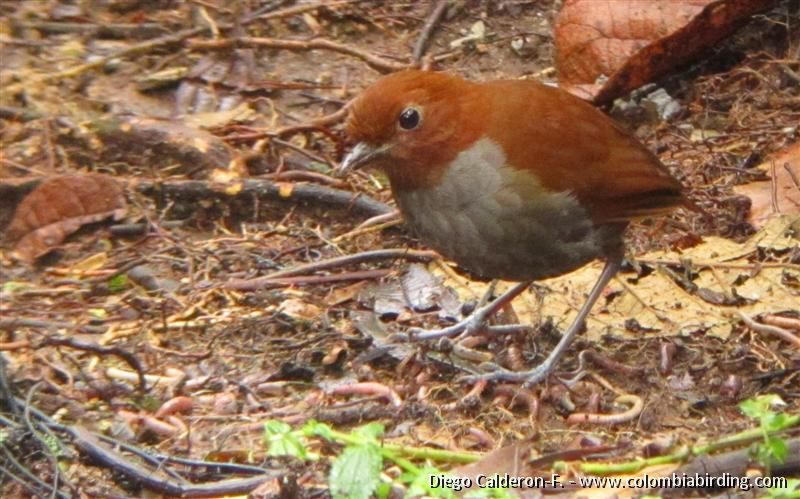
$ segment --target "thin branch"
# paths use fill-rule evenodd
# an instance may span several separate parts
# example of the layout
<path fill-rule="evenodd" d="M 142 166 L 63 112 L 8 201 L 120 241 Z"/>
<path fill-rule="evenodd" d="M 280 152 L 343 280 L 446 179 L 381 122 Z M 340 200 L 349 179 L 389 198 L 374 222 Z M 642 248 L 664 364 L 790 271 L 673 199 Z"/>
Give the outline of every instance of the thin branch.
<path fill-rule="evenodd" d="M 272 479 L 280 479 L 285 473 L 265 470 L 262 475 L 241 479 L 230 479 L 209 483 L 198 484 L 180 483 L 158 475 L 151 470 L 130 461 L 118 453 L 105 447 L 92 433 L 85 429 L 77 426 L 65 427 L 78 448 L 101 465 L 138 482 L 148 489 L 167 496 L 186 497 L 215 497 L 246 493 L 251 491 L 266 481 Z"/>
<path fill-rule="evenodd" d="M 392 270 L 384 269 L 375 269 L 371 270 L 358 271 L 319 276 L 301 276 L 266 279 L 262 278 L 246 279 L 233 279 L 225 284 L 225 288 L 240 291 L 251 291 L 273 287 L 294 286 L 303 285 L 326 284 L 340 282 L 370 280 L 383 278 L 390 274 Z"/>
<path fill-rule="evenodd" d="M 251 289 L 275 282 L 279 279 L 345 266 L 388 259 L 405 258 L 412 261 L 429 261 L 439 256 L 435 252 L 412 250 L 401 248 L 368 251 L 351 255 L 347 255 L 296 266 L 253 279 L 232 279 L 224 285 L 229 289 Z"/>
<path fill-rule="evenodd" d="M 68 322 L 43 320 L 27 318 L 0 319 L 0 330 L 12 331 L 21 328 L 47 329 L 54 330 L 65 329 L 63 330 L 77 331 L 92 334 L 102 334 L 106 332 L 108 328 L 104 326 L 81 325 Z"/>
<path fill-rule="evenodd" d="M 367 196 L 352 192 L 309 183 L 298 183 L 294 184 L 278 183 L 263 179 L 247 179 L 242 182 L 242 189 L 234 195 L 227 195 L 212 187 L 210 182 L 202 181 L 184 180 L 163 182 L 143 181 L 136 183 L 136 190 L 147 196 L 162 196 L 186 199 L 227 198 L 243 198 L 254 197 L 259 199 L 293 203 L 306 203 L 349 210 L 356 213 L 371 217 L 393 211 L 390 206 Z"/>
<path fill-rule="evenodd" d="M 215 50 L 222 50 L 234 48 L 266 48 L 305 51 L 322 49 L 353 56 L 362 60 L 375 69 L 387 72 L 399 71 L 411 67 L 406 63 L 394 62 L 361 49 L 327 39 L 321 38 L 312 39 L 307 41 L 281 39 L 261 37 L 239 37 L 214 40 L 208 40 L 192 39 L 187 41 L 188 47 L 196 49 Z"/>
<path fill-rule="evenodd" d="M 49 429 L 71 437 L 75 446 L 101 466 L 122 474 L 146 488 L 167 496 L 184 497 L 216 497 L 248 493 L 268 480 L 279 480 L 287 475 L 284 470 L 270 470 L 242 464 L 209 462 L 159 455 L 152 455 L 132 445 L 95 433 L 76 425 L 65 425 L 58 423 L 35 407 L 30 406 L 30 413 Z M 152 468 L 160 468 L 170 462 L 192 467 L 202 467 L 212 470 L 251 474 L 256 476 L 240 479 L 229 479 L 208 483 L 195 484 L 181 481 L 172 474 L 172 479 L 162 475 Z M 133 453 L 151 466 L 152 469 L 132 461 L 119 452 L 120 449 Z M 49 485 L 39 481 L 32 475 L 28 477 L 49 489 Z M 0 415 L 0 421 L 11 423 L 7 419 Z M 114 450 L 107 447 L 103 442 L 110 444 Z M 23 404 L 21 400 L 16 398 L 17 404 Z M 0 450 L 6 450 L 6 446 L 0 446 Z M 22 471 L 28 471 L 23 466 Z"/>
<path fill-rule="evenodd" d="M 134 369 L 138 374 L 140 390 L 144 394 L 147 390 L 147 383 L 143 366 L 135 355 L 121 348 L 113 346 L 105 346 L 94 343 L 81 341 L 73 338 L 68 338 L 60 336 L 51 336 L 43 339 L 40 346 L 50 345 L 55 346 L 65 346 L 79 350 L 87 351 L 103 355 L 113 355 L 119 357 Z"/>
<path fill-rule="evenodd" d="M 324 7 L 329 8 L 337 7 L 360 2 L 365 0 L 346 0 L 336 1 L 324 0 L 315 4 L 299 5 L 290 7 L 265 13 L 257 11 L 247 16 L 241 24 L 247 24 L 255 20 L 267 20 L 283 18 L 305 13 Z"/>
<path fill-rule="evenodd" d="M 71 67 L 64 70 L 39 76 L 35 80 L 39 82 L 48 82 L 76 76 L 88 71 L 101 68 L 114 59 L 119 59 L 151 52 L 155 49 L 180 43 L 187 38 L 198 35 L 209 29 L 204 26 L 184 30 L 127 47 L 87 63 Z M 7 95 L 13 95 L 31 85 L 30 78 L 6 88 Z"/>
<path fill-rule="evenodd" d="M 413 60 L 419 62 L 424 54 L 429 39 L 434 30 L 443 16 L 449 3 L 449 0 L 439 0 L 426 21 L 418 38 L 413 51 Z"/>

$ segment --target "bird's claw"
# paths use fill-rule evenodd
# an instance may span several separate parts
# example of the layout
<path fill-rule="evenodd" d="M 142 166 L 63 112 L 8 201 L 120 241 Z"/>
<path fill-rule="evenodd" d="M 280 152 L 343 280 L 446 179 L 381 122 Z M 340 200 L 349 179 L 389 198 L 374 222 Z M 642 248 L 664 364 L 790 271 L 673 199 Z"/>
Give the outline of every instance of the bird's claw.
<path fill-rule="evenodd" d="M 509 382 L 522 382 L 524 388 L 529 388 L 545 380 L 550 373 L 551 369 L 546 364 L 542 364 L 528 371 L 511 371 L 493 363 L 482 363 L 481 367 L 491 371 L 482 374 L 468 375 L 460 379 L 467 383 L 474 383 L 479 381 L 496 382 L 502 381 Z"/>
<path fill-rule="evenodd" d="M 421 341 L 452 337 L 464 332 L 466 328 L 463 321 L 452 326 L 435 330 L 431 330 L 415 327 L 409 328 L 407 334 L 410 342 Z"/>

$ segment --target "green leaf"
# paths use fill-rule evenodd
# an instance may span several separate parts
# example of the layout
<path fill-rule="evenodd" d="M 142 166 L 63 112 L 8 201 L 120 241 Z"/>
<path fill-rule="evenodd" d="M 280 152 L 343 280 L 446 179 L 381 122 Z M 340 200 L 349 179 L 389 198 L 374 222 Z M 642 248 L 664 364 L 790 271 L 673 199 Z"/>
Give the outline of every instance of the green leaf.
<path fill-rule="evenodd" d="M 768 449 L 768 453 L 776 460 L 781 463 L 785 462 L 785 460 L 788 455 L 788 446 L 785 440 L 779 437 L 768 437 L 766 444 Z"/>
<path fill-rule="evenodd" d="M 383 460 L 378 445 L 370 444 L 346 447 L 342 453 L 332 465 L 329 478 L 331 493 L 334 498 L 353 499 L 369 499 L 375 491 L 379 483 Z"/>
<path fill-rule="evenodd" d="M 378 437 L 382 436 L 385 430 L 383 425 L 379 423 L 370 423 L 355 429 L 353 433 L 363 438 L 368 441 L 377 441 Z"/>
<path fill-rule="evenodd" d="M 787 413 L 771 413 L 762 419 L 762 424 L 767 431 L 778 431 L 783 429 L 787 426 L 789 419 Z"/>
<path fill-rule="evenodd" d="M 271 420 L 264 423 L 264 435 L 263 440 L 268 449 L 267 454 L 271 456 L 292 456 L 304 460 L 309 460 L 314 458 L 308 451 L 304 443 L 300 439 L 298 435 L 291 431 L 291 427 L 286 423 L 275 420 Z"/>
<path fill-rule="evenodd" d="M 746 400 L 738 405 L 740 409 L 746 416 L 753 418 L 760 418 L 765 415 L 771 413 L 773 408 L 784 406 L 787 404 L 776 394 L 767 394 Z"/>
<path fill-rule="evenodd" d="M 758 418 L 762 415 L 763 411 L 763 404 L 760 404 L 757 400 L 753 399 L 749 399 L 740 403 L 739 407 L 742 413 L 746 416 L 754 419 Z"/>
<path fill-rule="evenodd" d="M 108 286 L 109 290 L 113 293 L 117 293 L 121 292 L 130 287 L 130 284 L 127 275 L 123 274 L 118 275 L 113 277 L 108 281 Z"/>
<path fill-rule="evenodd" d="M 333 439 L 333 429 L 329 425 L 313 420 L 309 420 L 304 426 L 301 431 L 304 436 L 313 436 L 320 437 L 331 442 Z"/>
<path fill-rule="evenodd" d="M 24 282 L 12 281 L 7 281 L 2 285 L 1 289 L 3 293 L 12 293 L 25 290 L 32 286 L 28 283 Z"/>
<path fill-rule="evenodd" d="M 379 499 L 387 499 L 391 496 L 392 488 L 392 484 L 388 482 L 380 482 L 375 492 L 375 496 Z"/>
<path fill-rule="evenodd" d="M 269 420 L 264 423 L 265 434 L 266 433 L 270 435 L 278 435 L 288 433 L 292 430 L 290 425 L 282 421 L 276 420 Z"/>

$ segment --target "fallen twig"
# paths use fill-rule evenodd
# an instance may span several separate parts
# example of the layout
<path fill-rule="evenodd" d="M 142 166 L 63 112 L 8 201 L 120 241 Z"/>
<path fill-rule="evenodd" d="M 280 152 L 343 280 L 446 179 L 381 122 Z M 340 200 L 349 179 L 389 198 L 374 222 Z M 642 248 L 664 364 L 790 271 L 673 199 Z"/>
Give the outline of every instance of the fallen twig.
<path fill-rule="evenodd" d="M 690 476 L 702 474 L 708 477 L 717 476 L 746 476 L 748 469 L 752 466 L 753 458 L 753 452 L 751 448 L 746 448 L 714 455 L 706 454 L 698 456 L 689 462 L 673 471 L 673 475 L 682 476 Z M 787 458 L 781 462 L 776 459 L 770 459 L 769 469 L 772 476 L 790 476 L 800 471 L 800 438 L 793 438 L 785 441 Z M 657 496 L 672 496 L 678 488 L 666 488 L 656 491 Z M 682 492 L 686 494 L 686 489 L 682 487 Z"/>
<path fill-rule="evenodd" d="M 107 436 L 93 433 L 79 426 L 60 424 L 31 405 L 27 405 L 28 412 L 38 420 L 37 424 L 49 433 L 56 432 L 69 436 L 77 449 L 90 457 L 99 465 L 119 473 L 149 489 L 164 495 L 179 497 L 215 497 L 247 493 L 268 480 L 279 480 L 287 474 L 284 470 L 271 470 L 243 464 L 203 461 L 153 454 L 125 442 L 119 441 Z M 209 483 L 196 484 L 187 482 L 182 476 L 165 465 L 173 463 L 194 468 L 201 468 L 218 473 L 223 472 L 256 475 L 247 478 L 222 480 Z M 72 497 L 53 488 L 32 474 L 18 462 L 20 470 L 34 483 L 58 497 Z M 119 451 L 131 452 L 150 467 L 132 461 Z M 0 422 L 10 427 L 22 424 L 0 415 Z M 14 398 L 17 404 L 26 405 L 22 399 Z M 13 455 L 7 452 L 5 458 L 13 459 Z M 7 446 L 0 446 L 0 450 L 7 451 Z"/>
<path fill-rule="evenodd" d="M 392 208 L 386 204 L 366 196 L 349 191 L 341 190 L 315 184 L 305 183 L 292 184 L 278 183 L 263 179 L 247 179 L 242 181 L 242 188 L 235 194 L 225 194 L 209 182 L 192 180 L 183 180 L 164 182 L 143 181 L 135 183 L 135 188 L 141 193 L 148 196 L 159 195 L 193 200 L 217 197 L 232 198 L 240 198 L 253 197 L 264 200 L 273 200 L 287 202 L 313 203 L 346 209 L 370 217 L 390 212 Z"/>
<path fill-rule="evenodd" d="M 106 376 L 112 379 L 127 381 L 135 381 L 138 377 L 138 373 L 128 371 L 113 367 L 106 368 Z M 162 384 L 171 385 L 180 381 L 179 378 L 172 376 L 164 376 L 160 375 L 146 374 L 144 379 L 152 385 L 158 385 Z"/>
<path fill-rule="evenodd" d="M 361 224 L 353 230 L 335 237 L 330 242 L 337 243 L 367 233 L 378 232 L 388 228 L 401 225 L 403 221 L 402 217 L 397 210 L 386 214 L 373 217 Z"/>
<path fill-rule="evenodd" d="M 43 339 L 39 346 L 43 346 L 47 345 L 54 346 L 65 346 L 79 350 L 87 351 L 103 355 L 113 355 L 119 357 L 134 369 L 138 375 L 140 391 L 145 394 L 147 390 L 147 384 L 144 369 L 137 357 L 131 353 L 121 348 L 113 346 L 105 346 L 94 343 L 82 341 L 72 338 L 68 338 L 61 336 L 48 336 Z"/>
<path fill-rule="evenodd" d="M 149 38 L 167 33 L 168 29 L 160 24 L 156 23 L 113 23 L 105 24 L 85 23 L 63 22 L 24 22 L 19 26 L 30 29 L 34 29 L 44 34 L 56 34 L 77 33 L 84 36 L 91 36 L 111 38 L 126 38 L 130 37 L 139 38 Z"/>
<path fill-rule="evenodd" d="M 432 11 L 425 23 L 414 47 L 413 54 L 413 60 L 419 62 L 424 54 L 430 36 L 444 14 L 446 10 L 449 0 L 439 0 Z"/>
<path fill-rule="evenodd" d="M 64 70 L 39 76 L 34 79 L 40 82 L 47 82 L 77 76 L 91 70 L 101 68 L 114 59 L 120 59 L 135 55 L 145 54 L 162 47 L 180 43 L 187 38 L 198 35 L 209 29 L 204 26 L 184 30 L 140 43 L 119 50 L 90 62 L 71 67 Z M 15 94 L 31 84 L 30 78 L 16 84 L 8 86 L 5 90 L 9 96 Z"/>
<path fill-rule="evenodd" d="M 279 479 L 285 473 L 265 470 L 263 475 L 241 479 L 230 479 L 209 483 L 199 484 L 183 483 L 160 476 L 150 469 L 129 461 L 117 452 L 107 448 L 89 431 L 77 426 L 65 427 L 76 446 L 99 464 L 138 482 L 148 489 L 164 495 L 182 497 L 217 497 L 221 496 L 246 493 L 270 479 Z"/>
<path fill-rule="evenodd" d="M 296 266 L 253 279 L 231 279 L 224 285 L 228 289 L 254 289 L 253 287 L 262 287 L 272 282 L 278 282 L 278 279 L 284 279 L 290 277 L 344 266 L 389 259 L 404 258 L 411 261 L 429 261 L 439 256 L 433 251 L 424 251 L 396 248 L 394 249 L 387 249 L 368 251 L 351 255 L 347 255 Z"/>
<path fill-rule="evenodd" d="M 273 287 L 308 285 L 339 282 L 356 281 L 378 279 L 385 277 L 391 273 L 391 270 L 385 269 L 375 269 L 371 270 L 348 272 L 337 274 L 318 276 L 308 276 L 286 277 L 269 279 L 257 278 L 248 280 L 246 279 L 233 279 L 225 284 L 225 288 L 240 291 L 251 291 Z"/>
<path fill-rule="evenodd" d="M 259 37 L 237 37 L 214 40 L 208 40 L 192 39 L 187 41 L 188 46 L 195 49 L 216 50 L 222 50 L 234 48 L 265 48 L 306 51 L 311 50 L 327 50 L 353 56 L 364 61 L 370 66 L 381 71 L 390 72 L 407 69 L 411 66 L 406 63 L 395 62 L 351 46 L 323 38 L 318 38 L 305 41 L 301 40 L 293 40 Z"/>
<path fill-rule="evenodd" d="M 257 19 L 260 20 L 267 20 L 283 18 L 305 13 L 324 7 L 329 8 L 346 5 L 359 2 L 364 0 L 344 0 L 336 1 L 324 0 L 314 4 L 308 4 L 298 5 L 265 13 L 259 9 L 243 19 L 243 24 L 246 24 Z M 268 6 L 264 8 L 270 8 Z"/>
<path fill-rule="evenodd" d="M 340 179 L 323 174 L 318 172 L 301 170 L 288 170 L 268 176 L 275 181 L 311 181 L 329 185 L 338 188 L 346 186 L 346 183 Z"/>
<path fill-rule="evenodd" d="M 81 325 L 59 321 L 53 321 L 25 318 L 14 318 L 12 319 L 0 319 L 0 330 L 12 331 L 19 328 L 47 329 L 54 330 L 62 329 L 72 331 L 78 331 L 91 334 L 101 334 L 107 332 L 107 327 L 103 326 Z"/>

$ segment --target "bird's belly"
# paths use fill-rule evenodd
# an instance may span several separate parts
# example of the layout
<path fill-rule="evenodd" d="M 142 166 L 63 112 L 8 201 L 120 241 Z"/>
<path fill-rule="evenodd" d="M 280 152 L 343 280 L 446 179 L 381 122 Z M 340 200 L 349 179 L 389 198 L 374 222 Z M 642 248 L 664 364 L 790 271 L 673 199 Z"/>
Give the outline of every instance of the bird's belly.
<path fill-rule="evenodd" d="M 438 210 L 432 207 L 427 195 L 419 195 L 400 203 L 407 221 L 421 240 L 475 276 L 484 279 L 535 280 L 567 273 L 602 255 L 602 239 L 591 226 L 591 222 L 568 209 L 561 213 L 550 211 L 539 213 L 534 211 L 514 210 L 497 215 L 498 211 L 482 203 L 461 211 Z"/>
<path fill-rule="evenodd" d="M 395 191 L 395 196 L 407 222 L 422 241 L 475 276 L 484 279 L 535 280 L 567 273 L 604 254 L 604 250 L 621 238 L 619 228 L 596 225 L 574 197 L 568 193 L 547 191 L 527 172 L 513 168 L 492 166 L 491 161 L 472 162 L 450 167 L 436 186 L 406 191 Z"/>

